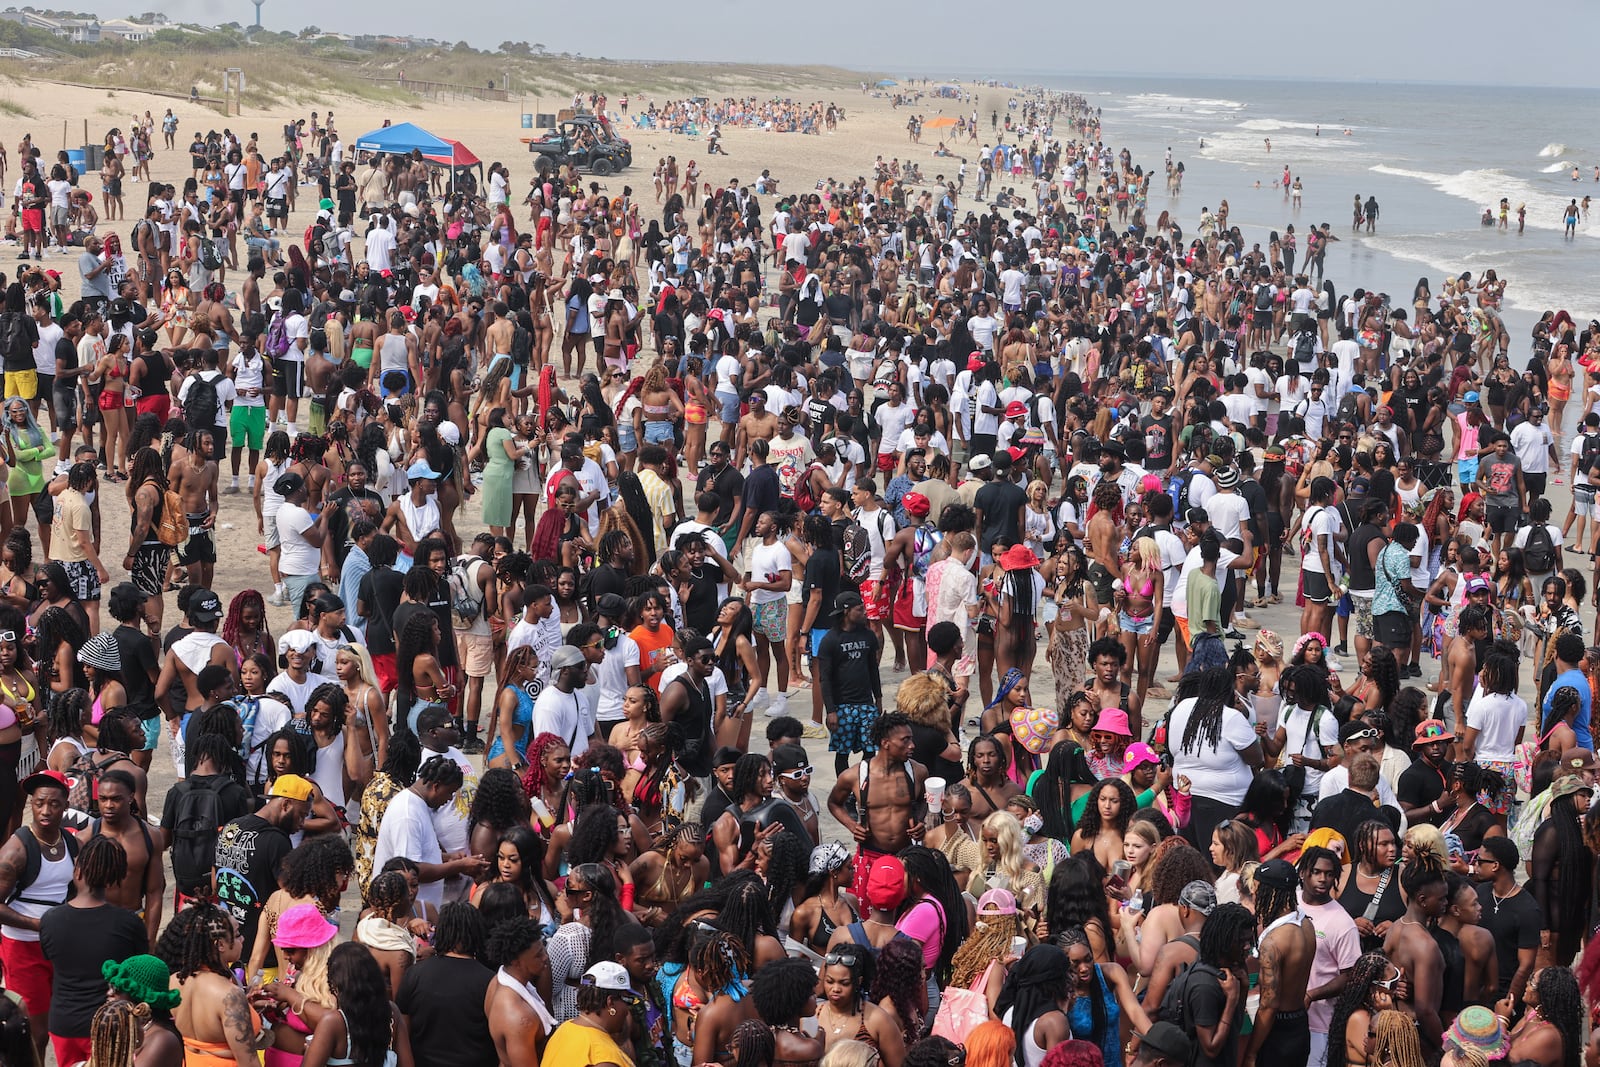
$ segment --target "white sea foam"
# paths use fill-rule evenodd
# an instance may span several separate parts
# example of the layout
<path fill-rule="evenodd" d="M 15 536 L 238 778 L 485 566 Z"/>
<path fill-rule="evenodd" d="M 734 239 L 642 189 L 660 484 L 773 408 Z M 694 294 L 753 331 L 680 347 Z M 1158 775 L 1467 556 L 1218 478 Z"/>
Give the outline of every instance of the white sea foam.
<path fill-rule="evenodd" d="M 1562 143 L 1553 142 L 1543 147 L 1538 153 L 1538 156 L 1542 158 L 1550 158 L 1559 157 L 1565 154 L 1569 151 L 1568 146 Z"/>
<path fill-rule="evenodd" d="M 1509 200 L 1513 209 L 1520 204 L 1527 204 L 1527 226 L 1559 231 L 1564 229 L 1564 209 L 1572 196 L 1551 192 L 1530 180 L 1495 169 L 1466 170 L 1456 174 L 1441 174 L 1395 167 L 1381 164 L 1370 168 L 1373 172 L 1415 180 L 1431 185 L 1447 194 L 1472 203 L 1477 211 L 1496 205 L 1502 197 Z M 1587 220 L 1581 220 L 1576 228 L 1577 234 L 1593 238 L 1600 237 Z"/>
<path fill-rule="evenodd" d="M 1559 173 L 1571 170 L 1576 164 L 1570 160 L 1562 160 L 1558 162 L 1541 168 L 1541 172 L 1549 174 Z"/>
<path fill-rule="evenodd" d="M 1569 273 L 1557 273 L 1548 277 L 1536 287 L 1518 284 L 1519 273 L 1514 265 L 1508 266 L 1508 257 L 1499 250 L 1489 249 L 1465 253 L 1450 248 L 1451 239 L 1459 239 L 1459 234 L 1422 234 L 1384 237 L 1363 237 L 1363 246 L 1382 254 L 1423 265 L 1440 275 L 1451 276 L 1467 271 L 1478 277 L 1485 269 L 1495 269 L 1498 276 L 1511 282 L 1505 293 L 1505 302 L 1511 308 L 1538 313 L 1553 307 L 1564 307 L 1581 320 L 1586 320 L 1592 313 L 1586 310 L 1594 304 L 1593 292 L 1583 285 L 1584 279 L 1574 277 Z M 1556 280 L 1571 278 L 1572 285 Z"/>
<path fill-rule="evenodd" d="M 1237 124 L 1239 129 L 1263 132 L 1272 132 L 1282 130 L 1297 130 L 1316 131 L 1323 128 L 1324 124 L 1300 122 L 1272 119 L 1248 119 Z M 1342 133 L 1343 127 L 1335 127 L 1328 124 L 1327 129 Z"/>
<path fill-rule="evenodd" d="M 1128 97 L 1128 107 L 1148 111 L 1181 111 L 1203 114 L 1214 114 L 1239 111 L 1249 107 L 1246 103 L 1232 100 L 1200 97 L 1177 96 L 1161 93 L 1140 93 Z"/>

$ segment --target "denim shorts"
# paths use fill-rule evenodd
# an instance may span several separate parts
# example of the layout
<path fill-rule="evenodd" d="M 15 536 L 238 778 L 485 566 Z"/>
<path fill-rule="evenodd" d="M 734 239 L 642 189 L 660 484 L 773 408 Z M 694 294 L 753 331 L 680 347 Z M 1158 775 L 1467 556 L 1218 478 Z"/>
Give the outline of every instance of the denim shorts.
<path fill-rule="evenodd" d="M 637 452 L 638 444 L 637 436 L 631 423 L 618 423 L 617 428 L 618 441 L 620 450 L 625 453 Z"/>
<path fill-rule="evenodd" d="M 731 397 L 721 394 L 714 394 L 721 405 L 720 421 L 727 424 L 733 424 L 738 422 L 740 415 L 740 402 L 737 396 Z"/>
<path fill-rule="evenodd" d="M 1119 611 L 1119 623 L 1122 631 L 1140 635 L 1150 633 L 1154 627 L 1154 615 L 1139 617 L 1133 616 L 1123 611 Z"/>
<path fill-rule="evenodd" d="M 662 443 L 671 444 L 675 443 L 675 436 L 672 422 L 645 422 L 644 427 L 644 435 L 645 443 Z"/>

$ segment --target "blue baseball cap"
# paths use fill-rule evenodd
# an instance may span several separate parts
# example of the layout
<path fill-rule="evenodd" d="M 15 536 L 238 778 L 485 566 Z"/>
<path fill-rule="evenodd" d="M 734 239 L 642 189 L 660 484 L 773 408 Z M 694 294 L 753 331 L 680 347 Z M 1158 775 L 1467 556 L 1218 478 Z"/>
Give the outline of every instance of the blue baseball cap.
<path fill-rule="evenodd" d="M 1469 391 L 1464 395 L 1463 399 L 1466 404 L 1475 404 L 1479 403 L 1480 397 L 1479 393 L 1476 391 Z"/>
<path fill-rule="evenodd" d="M 409 480 L 429 479 L 437 481 L 441 479 L 442 475 L 431 468 L 426 460 L 419 459 L 410 465 L 406 472 Z"/>

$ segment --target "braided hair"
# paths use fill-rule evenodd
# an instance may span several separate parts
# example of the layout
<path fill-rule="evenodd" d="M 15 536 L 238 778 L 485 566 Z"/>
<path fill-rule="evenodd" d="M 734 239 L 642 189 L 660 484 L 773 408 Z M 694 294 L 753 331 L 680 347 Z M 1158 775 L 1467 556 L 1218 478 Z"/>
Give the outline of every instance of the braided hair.
<path fill-rule="evenodd" d="M 947 971 L 954 955 L 968 934 L 966 909 L 947 857 L 940 851 L 919 845 L 913 845 L 901 851 L 899 856 L 910 879 L 942 909 L 944 920 L 940 951 L 937 965 L 941 973 Z"/>
<path fill-rule="evenodd" d="M 122 881 L 127 876 L 128 864 L 126 851 L 120 843 L 105 834 L 91 838 L 81 846 L 76 861 L 77 874 L 90 889 L 101 891 Z"/>
<path fill-rule="evenodd" d="M 133 1067 L 143 1043 L 144 1029 L 151 1016 L 150 1005 L 123 1000 L 111 1000 L 101 1005 L 94 1015 L 91 1024 L 91 1052 L 86 1067 Z"/>
<path fill-rule="evenodd" d="M 1199 936 L 1198 959 L 1215 967 L 1224 968 L 1242 966 L 1255 940 L 1256 922 L 1254 915 L 1241 904 L 1225 903 L 1217 906 L 1205 920 Z"/>
<path fill-rule="evenodd" d="M 1401 1011 L 1391 1009 L 1378 1012 L 1374 1021 L 1375 1043 L 1373 1049 L 1373 1061 L 1392 1067 L 1424 1067 L 1425 1063 L 1420 1046 L 1419 1031 L 1411 1016 Z"/>
<path fill-rule="evenodd" d="M 1382 953 L 1374 951 L 1362 955 L 1353 966 L 1346 984 L 1335 1005 L 1329 1033 L 1343 1036 L 1351 1015 L 1358 1011 L 1367 1010 L 1374 985 L 1388 974 L 1392 965 Z M 1329 1042 L 1327 1067 L 1346 1067 L 1345 1041 L 1333 1040 Z"/>
<path fill-rule="evenodd" d="M 486 940 L 488 931 L 479 909 L 464 901 L 458 901 L 447 904 L 439 910 L 435 931 L 433 947 L 437 955 L 459 954 L 487 963 Z"/>
<path fill-rule="evenodd" d="M 1216 748 L 1221 740 L 1222 717 L 1226 708 L 1230 706 L 1233 693 L 1233 671 L 1224 666 L 1201 671 L 1196 685 L 1195 702 L 1188 716 L 1180 743 L 1180 751 L 1186 753 L 1203 748 Z"/>
<path fill-rule="evenodd" d="M 689 952 L 687 963 L 695 972 L 708 1000 L 728 989 L 741 975 L 748 974 L 752 966 L 752 959 L 734 935 L 722 930 L 707 929 L 700 932 Z"/>
<path fill-rule="evenodd" d="M 1555 1027 L 1562 1037 L 1562 1055 L 1558 1067 L 1578 1067 L 1584 1046 L 1584 1003 L 1577 979 L 1569 967 L 1547 966 L 1540 971 L 1536 989 L 1538 1014 Z"/>
<path fill-rule="evenodd" d="M 198 973 L 207 972 L 228 976 L 227 962 L 221 958 L 218 942 L 224 938 L 231 939 L 234 933 L 233 919 L 213 903 L 199 902 L 175 914 L 157 941 L 155 954 L 166 963 L 173 976 L 182 982 Z"/>
<path fill-rule="evenodd" d="M 736 1063 L 743 1067 L 771 1067 L 776 1055 L 775 1032 L 768 1024 L 758 1019 L 747 1019 L 739 1024 L 734 1030 L 731 1041 Z"/>

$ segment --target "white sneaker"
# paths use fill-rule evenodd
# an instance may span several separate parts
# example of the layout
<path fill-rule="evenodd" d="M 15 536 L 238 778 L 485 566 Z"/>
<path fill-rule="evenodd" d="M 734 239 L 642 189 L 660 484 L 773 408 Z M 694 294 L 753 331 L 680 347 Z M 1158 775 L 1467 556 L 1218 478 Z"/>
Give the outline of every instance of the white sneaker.
<path fill-rule="evenodd" d="M 289 607 L 290 601 L 285 592 L 275 591 L 271 595 L 266 598 L 266 602 L 271 605 L 281 607 Z"/>
<path fill-rule="evenodd" d="M 788 693 L 769 693 L 769 701 L 764 714 L 771 719 L 788 714 Z"/>
<path fill-rule="evenodd" d="M 1343 669 L 1342 666 L 1337 659 L 1330 655 L 1326 655 L 1325 659 L 1328 669 L 1334 673 L 1341 673 Z"/>

